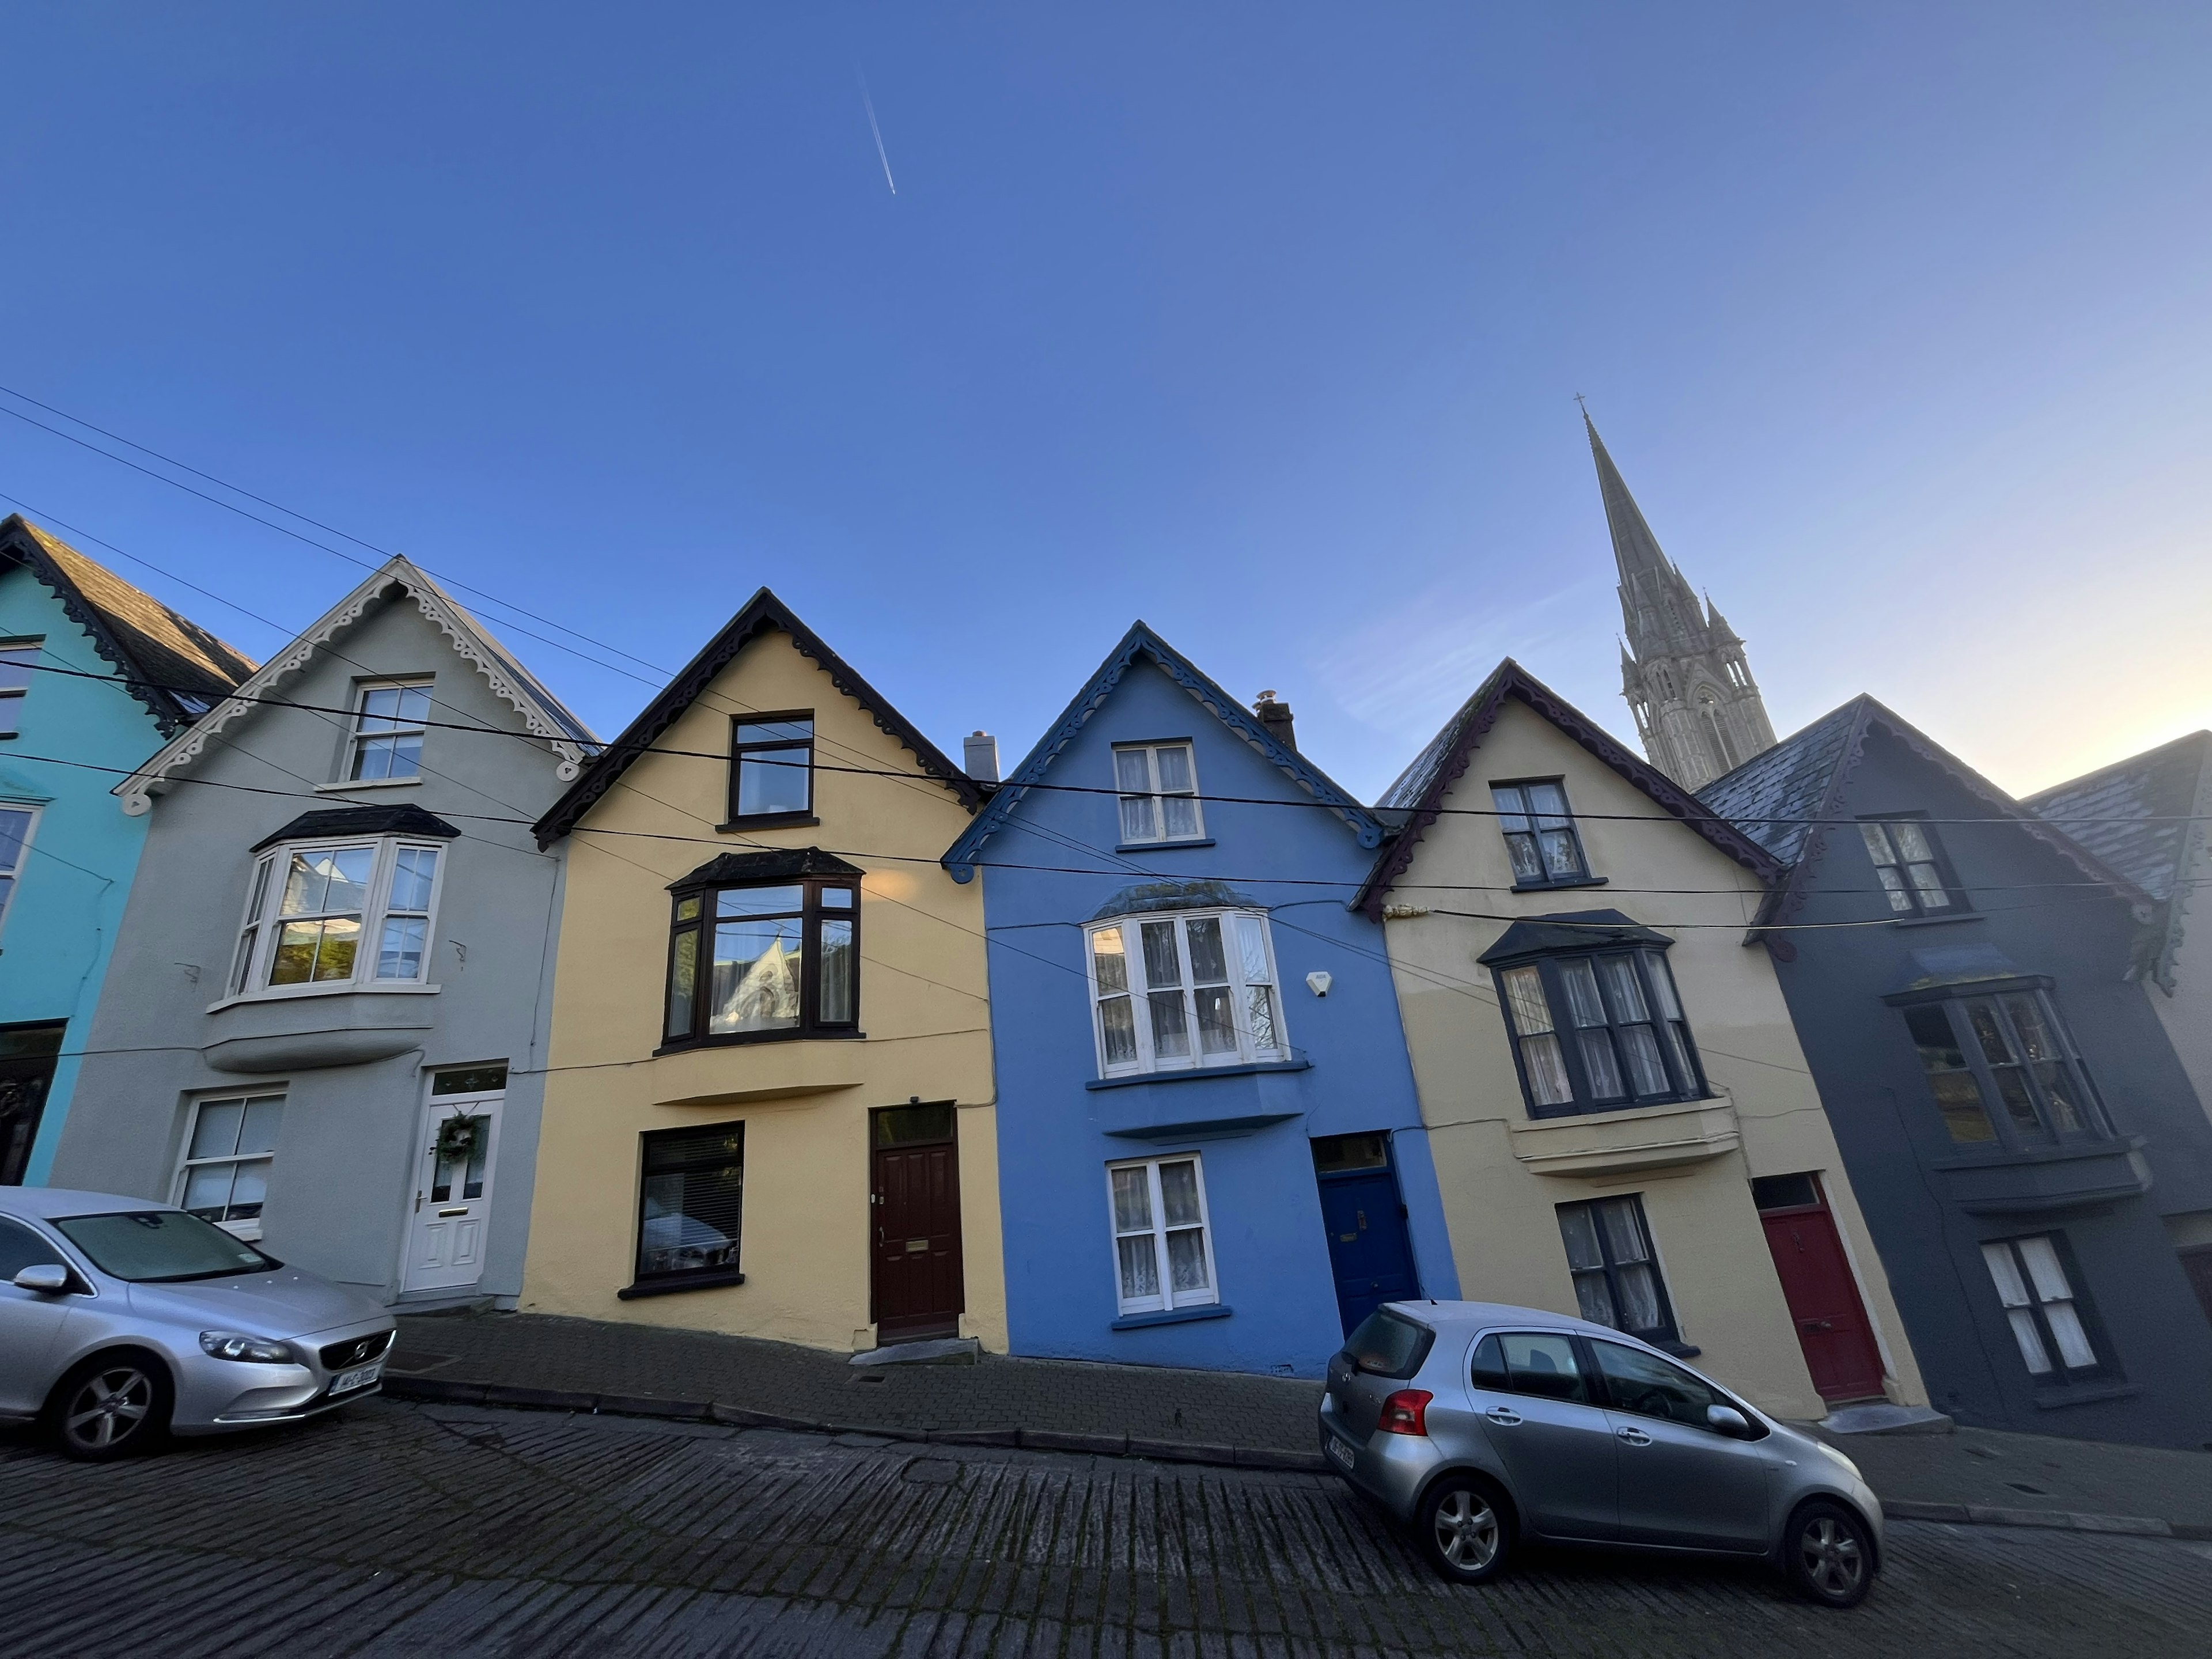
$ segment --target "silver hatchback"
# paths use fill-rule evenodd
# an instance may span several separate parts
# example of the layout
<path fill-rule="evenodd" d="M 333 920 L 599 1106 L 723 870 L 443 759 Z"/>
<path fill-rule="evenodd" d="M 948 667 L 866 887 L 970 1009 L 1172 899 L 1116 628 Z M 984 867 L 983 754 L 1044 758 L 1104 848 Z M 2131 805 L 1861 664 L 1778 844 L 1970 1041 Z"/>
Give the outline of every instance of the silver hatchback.
<path fill-rule="evenodd" d="M 84 1459 L 112 1458 L 151 1444 L 165 1433 L 207 1434 L 299 1419 L 377 1393 L 395 1322 L 373 1298 L 284 1264 L 183 1209 L 115 1194 L 0 1187 L 0 1420 L 46 1421 L 64 1451 Z"/>
<path fill-rule="evenodd" d="M 1880 1565 L 1881 1504 L 1852 1462 L 1823 1443 L 1769 1418 L 1660 1351 L 1607 1327 L 1534 1310 L 1485 1303 L 1386 1304 L 1358 1328 L 1330 1364 L 1319 1419 L 1322 1451 L 1341 1476 L 1409 1527 L 1439 1572 L 1457 1583 L 1480 1583 L 1503 1571 L 1518 1540 L 1760 1557 L 1778 1565 L 1808 1598 L 1843 1607 L 1863 1598 Z"/>

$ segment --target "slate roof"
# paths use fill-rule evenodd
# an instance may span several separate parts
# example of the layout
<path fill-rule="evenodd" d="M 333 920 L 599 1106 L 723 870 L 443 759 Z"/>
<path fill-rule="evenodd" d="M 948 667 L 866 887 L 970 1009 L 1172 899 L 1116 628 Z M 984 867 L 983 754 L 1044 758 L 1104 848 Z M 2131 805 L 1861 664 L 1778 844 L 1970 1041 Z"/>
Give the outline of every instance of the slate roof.
<path fill-rule="evenodd" d="M 915 755 L 923 773 L 945 786 L 971 813 L 984 801 L 988 789 L 955 764 L 766 586 L 763 586 L 609 744 L 599 758 L 532 827 L 540 848 L 548 847 L 574 829 L 585 813 L 707 689 L 717 675 L 754 639 L 769 631 L 783 631 L 799 651 L 821 665 L 838 690 L 860 704 L 878 726 Z"/>
<path fill-rule="evenodd" d="M 279 842 L 343 836 L 400 834 L 453 839 L 461 836 L 462 831 L 416 805 L 405 804 L 319 810 L 301 815 L 255 845 L 252 850 L 256 854 Z"/>
<path fill-rule="evenodd" d="M 2200 731 L 2026 798 L 2025 803 L 2158 899 L 2170 898 L 2203 846 L 2203 824 L 2190 821 L 2199 811 L 2212 755 L 2212 732 Z"/>
<path fill-rule="evenodd" d="M 1442 811 L 1443 798 L 1461 777 L 1507 697 L 1516 699 L 1552 723 L 1725 854 L 1769 882 L 1780 875 L 1784 866 L 1765 848 L 1711 810 L 1508 657 L 1467 701 L 1385 793 L 1376 811 L 1399 830 L 1395 841 L 1384 848 L 1352 904 L 1378 915 L 1385 896 L 1409 866 L 1418 843 Z"/>
<path fill-rule="evenodd" d="M 0 522 L 0 557 L 27 568 L 58 598 L 66 613 L 89 634 L 100 653 L 128 683 L 125 688 L 149 711 L 165 738 L 189 727 L 208 707 L 252 674 L 257 665 L 242 653 L 22 517 L 12 514 Z"/>
<path fill-rule="evenodd" d="M 669 891 L 715 884 L 799 879 L 806 877 L 836 877 L 858 879 L 866 874 L 860 868 L 816 847 L 799 848 L 776 848 L 722 854 L 669 884 Z"/>
<path fill-rule="evenodd" d="M 1727 818 L 1789 866 L 1789 875 L 1771 894 L 1759 920 L 1771 922 L 1791 911 L 1802 896 L 1806 871 L 1823 849 L 1844 782 L 1857 763 L 1869 727 L 1877 725 L 1987 804 L 1991 817 L 2014 819 L 2025 831 L 2067 859 L 2092 880 L 2107 884 L 2148 920 L 2150 900 L 2141 888 L 2058 829 L 2031 812 L 1939 744 L 1869 696 L 1862 694 L 1705 787 L 1698 798 L 1705 806 Z"/>
<path fill-rule="evenodd" d="M 1528 917 L 1514 922 L 1475 960 L 1485 966 L 1509 961 L 1519 957 L 1553 953 L 1560 951 L 1639 944 L 1669 945 L 1674 941 L 1668 935 L 1638 923 L 1618 909 L 1599 909 Z"/>

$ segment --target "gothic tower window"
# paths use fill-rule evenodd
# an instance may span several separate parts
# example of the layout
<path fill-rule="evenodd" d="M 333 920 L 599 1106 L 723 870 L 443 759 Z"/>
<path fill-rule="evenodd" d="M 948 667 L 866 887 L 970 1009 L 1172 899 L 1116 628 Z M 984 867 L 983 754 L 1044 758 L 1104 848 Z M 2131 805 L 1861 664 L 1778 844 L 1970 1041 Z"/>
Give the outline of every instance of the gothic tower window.
<path fill-rule="evenodd" d="M 1698 714 L 1711 739 L 1713 754 L 1723 772 L 1733 770 L 1740 760 L 1715 694 L 1708 688 L 1700 691 L 1698 699 Z"/>

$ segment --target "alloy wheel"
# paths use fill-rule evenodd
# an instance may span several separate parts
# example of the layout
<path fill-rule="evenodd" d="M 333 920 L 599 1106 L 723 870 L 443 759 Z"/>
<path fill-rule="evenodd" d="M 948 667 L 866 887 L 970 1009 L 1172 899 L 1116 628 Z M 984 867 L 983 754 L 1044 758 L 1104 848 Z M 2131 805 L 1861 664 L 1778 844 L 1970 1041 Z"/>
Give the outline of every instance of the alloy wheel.
<path fill-rule="evenodd" d="M 106 1368 L 88 1376 L 71 1397 L 63 1413 L 64 1431 L 75 1443 L 91 1450 L 106 1450 L 137 1432 L 152 1411 L 155 1399 L 155 1382 L 143 1370 L 131 1365 Z"/>
<path fill-rule="evenodd" d="M 1858 1540 L 1837 1516 L 1822 1514 L 1811 1520 L 1800 1534 L 1799 1549 L 1806 1578 L 1824 1595 L 1835 1597 L 1846 1596 L 1857 1589 L 1865 1573 L 1865 1556 Z"/>
<path fill-rule="evenodd" d="M 1500 1540 L 1499 1520 L 1492 1507 L 1474 1491 L 1462 1487 L 1446 1494 L 1436 1506 L 1433 1520 L 1437 1550 L 1448 1564 L 1462 1571 L 1476 1571 L 1487 1566 L 1498 1553 Z"/>

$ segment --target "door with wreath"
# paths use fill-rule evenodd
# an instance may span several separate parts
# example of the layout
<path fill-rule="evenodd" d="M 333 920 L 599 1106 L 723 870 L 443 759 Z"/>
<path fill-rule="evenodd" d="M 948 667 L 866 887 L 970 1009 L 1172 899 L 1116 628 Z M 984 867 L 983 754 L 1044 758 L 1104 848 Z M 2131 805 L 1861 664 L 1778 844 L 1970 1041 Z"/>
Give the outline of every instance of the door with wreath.
<path fill-rule="evenodd" d="M 465 1288 L 482 1277 L 492 1200 L 497 1137 L 506 1071 L 500 1066 L 433 1074 L 418 1152 L 403 1291 Z"/>

